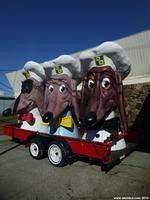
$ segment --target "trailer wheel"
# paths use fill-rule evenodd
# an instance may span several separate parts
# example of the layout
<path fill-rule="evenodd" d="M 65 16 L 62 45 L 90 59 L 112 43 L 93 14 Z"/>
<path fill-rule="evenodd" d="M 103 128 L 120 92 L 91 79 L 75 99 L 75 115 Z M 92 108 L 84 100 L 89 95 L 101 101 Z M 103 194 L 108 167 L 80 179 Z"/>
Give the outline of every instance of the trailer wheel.
<path fill-rule="evenodd" d="M 31 139 L 29 147 L 29 151 L 31 156 L 35 159 L 39 160 L 45 157 L 46 154 L 44 145 L 41 140 L 37 138 L 32 138 L 34 139 Z"/>
<path fill-rule="evenodd" d="M 66 165 L 67 165 L 68 161 L 69 150 L 68 150 L 62 142 L 53 141 L 49 144 L 48 151 L 48 158 L 50 163 L 54 166 L 58 167 L 62 167 Z"/>

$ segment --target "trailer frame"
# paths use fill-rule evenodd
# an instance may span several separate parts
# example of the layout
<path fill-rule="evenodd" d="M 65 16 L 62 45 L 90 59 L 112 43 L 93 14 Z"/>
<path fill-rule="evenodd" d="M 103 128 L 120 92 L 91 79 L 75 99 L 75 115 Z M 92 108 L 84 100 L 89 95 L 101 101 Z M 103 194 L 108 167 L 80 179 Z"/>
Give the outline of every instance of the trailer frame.
<path fill-rule="evenodd" d="M 100 162 L 102 166 L 109 168 L 115 164 L 121 162 L 121 160 L 125 158 L 128 154 L 132 152 L 135 146 L 134 144 L 128 143 L 126 148 L 122 150 L 111 152 L 112 141 L 108 139 L 102 143 L 85 140 L 78 138 L 74 138 L 62 136 L 48 134 L 22 129 L 20 128 L 20 124 L 9 124 L 2 126 L 2 135 L 6 135 L 11 137 L 14 140 L 25 145 L 25 146 L 29 148 L 30 155 L 35 159 L 39 160 L 47 155 L 49 160 L 51 164 L 57 167 L 61 167 L 66 165 L 73 156 L 87 157 L 90 160 L 96 160 Z M 113 142 L 125 137 L 127 134 L 123 129 L 119 136 L 113 138 Z M 39 153 L 36 155 L 37 151 Z"/>

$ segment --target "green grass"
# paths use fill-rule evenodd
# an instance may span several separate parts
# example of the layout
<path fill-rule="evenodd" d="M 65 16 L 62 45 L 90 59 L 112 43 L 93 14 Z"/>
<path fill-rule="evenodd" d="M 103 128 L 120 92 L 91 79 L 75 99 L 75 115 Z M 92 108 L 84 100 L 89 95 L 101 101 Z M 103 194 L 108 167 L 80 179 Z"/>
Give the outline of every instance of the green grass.
<path fill-rule="evenodd" d="M 1 133 L 1 127 L 2 125 L 16 123 L 17 121 L 17 116 L 11 116 L 5 117 L 1 115 L 0 116 L 0 135 Z"/>

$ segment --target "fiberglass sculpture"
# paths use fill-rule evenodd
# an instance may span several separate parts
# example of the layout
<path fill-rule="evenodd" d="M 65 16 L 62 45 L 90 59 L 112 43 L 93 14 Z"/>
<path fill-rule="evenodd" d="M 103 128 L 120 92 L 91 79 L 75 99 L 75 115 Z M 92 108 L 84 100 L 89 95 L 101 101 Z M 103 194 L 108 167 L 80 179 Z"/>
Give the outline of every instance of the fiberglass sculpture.
<path fill-rule="evenodd" d="M 71 70 L 74 70 L 74 65 L 76 64 L 75 59 L 68 55 L 63 55 L 52 61 L 55 65 L 51 71 L 51 75 L 50 79 L 46 81 L 46 85 L 44 99 L 44 109 L 43 122 L 47 125 L 49 125 L 48 130 L 49 128 L 49 133 L 52 134 L 71 137 L 78 138 L 78 132 L 76 124 L 79 118 L 79 113 L 77 96 L 76 87 L 76 81 L 72 78 L 72 74 Z"/>
<path fill-rule="evenodd" d="M 44 68 L 40 64 L 33 61 L 28 61 L 24 66 L 23 73 L 27 79 L 22 82 L 21 90 L 20 94 L 13 103 L 10 108 L 9 108 L 3 112 L 3 115 L 7 116 L 8 115 L 18 115 L 18 120 L 22 122 L 21 126 L 20 128 L 29 130 L 34 131 L 42 132 L 46 133 L 47 131 L 47 127 L 42 125 L 42 115 L 44 96 L 44 82 L 46 77 L 45 74 Z"/>
<path fill-rule="evenodd" d="M 128 58 L 124 51 L 124 49 L 117 44 L 113 42 L 106 42 L 95 48 L 90 51 L 85 52 L 80 55 L 81 62 L 86 62 L 88 69 L 86 76 L 84 77 L 81 94 L 81 114 L 82 123 L 85 128 L 85 132 L 82 138 L 92 141 L 105 142 L 106 140 L 113 141 L 113 138 L 119 137 L 121 133 L 120 120 L 125 131 L 127 128 L 127 122 L 125 113 L 123 92 L 123 88 L 122 81 L 128 74 L 130 70 L 130 63 Z M 120 150 L 126 148 L 126 144 L 124 138 L 120 138 L 119 140 L 112 142 L 111 151 Z M 117 107 L 120 114 L 120 118 L 116 118 L 114 111 Z"/>

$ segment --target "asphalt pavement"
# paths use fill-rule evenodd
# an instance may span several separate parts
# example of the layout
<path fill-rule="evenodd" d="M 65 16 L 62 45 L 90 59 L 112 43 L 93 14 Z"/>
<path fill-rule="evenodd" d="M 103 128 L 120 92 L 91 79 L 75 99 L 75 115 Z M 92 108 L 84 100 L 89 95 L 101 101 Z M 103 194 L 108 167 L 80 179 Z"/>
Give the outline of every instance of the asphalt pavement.
<path fill-rule="evenodd" d="M 150 153 L 146 153 L 138 151 L 133 152 L 118 165 L 114 166 L 110 171 L 106 173 L 102 171 L 100 166 L 81 161 L 77 161 L 71 164 L 61 168 L 52 167 L 47 158 L 40 160 L 34 160 L 29 154 L 28 149 L 24 145 L 16 146 L 16 143 L 12 142 L 9 137 L 4 136 L 0 136 L 0 200 L 88 200 L 123 199 L 149 199 L 150 195 Z M 9 151 L 6 151 L 11 148 L 13 148 Z M 5 152 L 2 155 L 1 152 Z"/>

